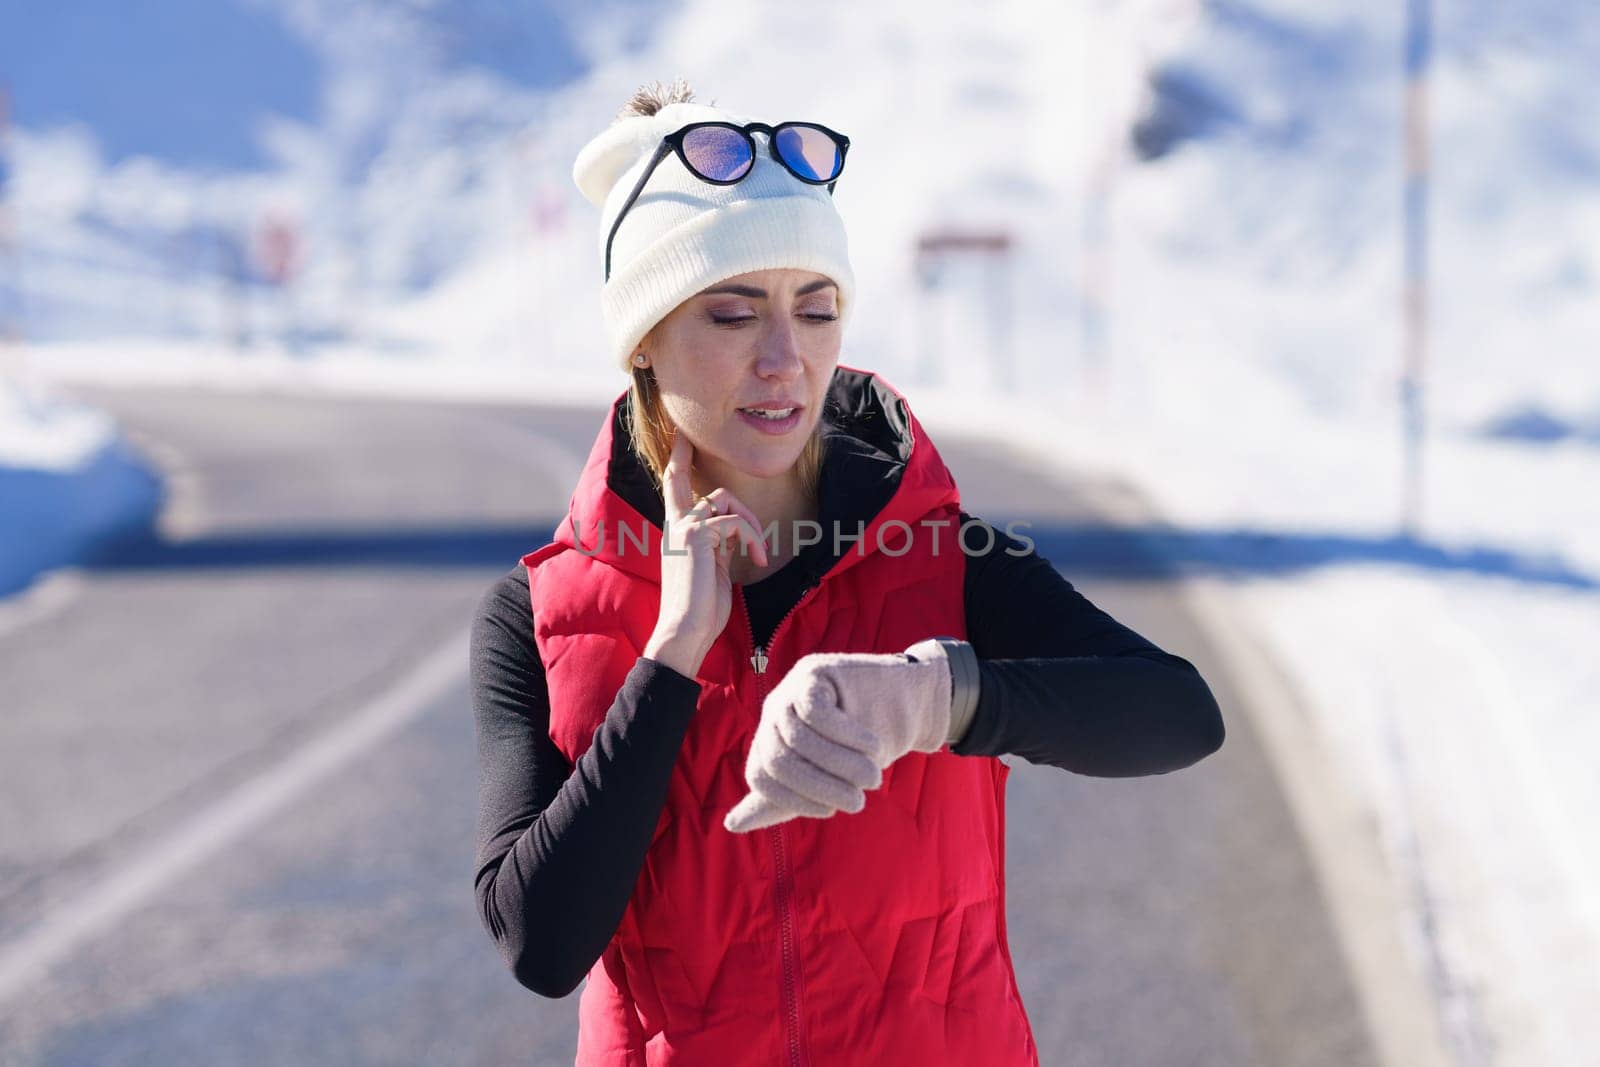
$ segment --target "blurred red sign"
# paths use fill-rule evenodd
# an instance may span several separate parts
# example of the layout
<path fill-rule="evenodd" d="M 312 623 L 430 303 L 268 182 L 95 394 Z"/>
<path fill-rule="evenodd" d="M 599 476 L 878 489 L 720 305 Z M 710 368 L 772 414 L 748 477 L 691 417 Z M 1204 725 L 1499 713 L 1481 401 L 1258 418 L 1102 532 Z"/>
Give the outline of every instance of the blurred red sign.
<path fill-rule="evenodd" d="M 293 277 L 299 265 L 301 246 L 298 227 L 292 218 L 279 214 L 270 214 L 263 219 L 256 236 L 255 251 L 258 266 L 264 275 L 276 284 L 283 284 Z"/>

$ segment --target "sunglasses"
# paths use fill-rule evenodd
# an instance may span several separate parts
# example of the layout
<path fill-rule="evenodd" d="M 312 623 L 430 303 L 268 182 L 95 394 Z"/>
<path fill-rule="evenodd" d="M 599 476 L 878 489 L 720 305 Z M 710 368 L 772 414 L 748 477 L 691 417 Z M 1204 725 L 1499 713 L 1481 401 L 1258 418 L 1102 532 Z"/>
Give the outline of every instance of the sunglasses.
<path fill-rule="evenodd" d="M 732 185 L 744 179 L 753 169 L 757 147 L 751 132 L 767 133 L 770 156 L 798 179 L 810 185 L 826 185 L 830 194 L 842 170 L 850 138 L 819 124 L 806 122 L 785 122 L 775 126 L 754 122 L 742 126 L 722 121 L 692 122 L 665 136 L 653 157 L 631 191 L 608 234 L 605 252 L 605 279 L 609 281 L 612 243 L 624 216 L 633 205 L 651 174 L 667 155 L 675 152 L 686 168 L 699 179 L 713 185 Z"/>

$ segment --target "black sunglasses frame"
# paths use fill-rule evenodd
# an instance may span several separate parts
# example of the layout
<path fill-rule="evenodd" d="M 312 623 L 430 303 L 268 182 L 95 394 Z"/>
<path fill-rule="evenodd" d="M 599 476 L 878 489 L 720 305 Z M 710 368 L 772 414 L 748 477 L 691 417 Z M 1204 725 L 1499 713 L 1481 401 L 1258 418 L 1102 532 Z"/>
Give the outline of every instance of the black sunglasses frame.
<path fill-rule="evenodd" d="M 757 149 L 752 132 L 764 132 L 768 138 L 768 150 L 771 157 L 802 182 L 813 185 L 825 185 L 831 195 L 843 169 L 850 141 L 847 136 L 818 123 L 802 121 L 787 121 L 774 126 L 756 121 L 742 125 L 723 121 L 712 120 L 692 122 L 664 136 L 653 157 L 635 184 L 612 226 L 607 239 L 605 254 L 605 280 L 609 281 L 612 243 L 623 219 L 635 202 L 652 173 L 667 155 L 675 153 L 689 172 L 708 184 L 724 186 L 736 184 L 753 172 Z M 738 178 L 719 180 L 706 176 L 690 162 L 684 147 L 685 136 L 697 129 L 719 127 L 733 130 L 741 134 L 750 149 L 751 164 Z M 833 141 L 839 152 L 838 169 L 829 179 L 817 179 L 801 173 L 776 148 L 776 134 L 780 129 L 800 127 L 821 131 Z"/>

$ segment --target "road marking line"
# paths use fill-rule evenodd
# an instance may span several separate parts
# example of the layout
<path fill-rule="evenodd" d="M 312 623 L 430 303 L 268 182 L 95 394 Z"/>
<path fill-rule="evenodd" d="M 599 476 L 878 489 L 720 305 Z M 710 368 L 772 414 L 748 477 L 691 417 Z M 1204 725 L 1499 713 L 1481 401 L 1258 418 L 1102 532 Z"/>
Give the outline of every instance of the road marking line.
<path fill-rule="evenodd" d="M 469 633 L 464 631 L 425 657 L 392 688 L 254 778 L 243 783 L 208 809 L 201 811 L 142 856 L 98 879 L 91 888 L 54 906 L 28 933 L 0 948 L 0 1005 L 11 999 L 82 944 L 146 903 L 182 873 L 255 827 L 336 770 L 367 751 L 416 718 L 451 685 L 463 677 L 467 667 Z"/>

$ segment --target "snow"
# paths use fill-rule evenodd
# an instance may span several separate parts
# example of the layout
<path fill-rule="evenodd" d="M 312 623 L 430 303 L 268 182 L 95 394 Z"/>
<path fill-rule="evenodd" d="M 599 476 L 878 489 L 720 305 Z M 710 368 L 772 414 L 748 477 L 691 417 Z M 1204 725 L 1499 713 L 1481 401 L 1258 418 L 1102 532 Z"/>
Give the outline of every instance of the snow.
<path fill-rule="evenodd" d="M 20 383 L 0 378 L 0 459 L 4 466 L 68 473 L 81 467 L 86 458 L 103 448 L 115 434 L 114 422 L 102 412 L 41 390 L 25 388 Z"/>
<path fill-rule="evenodd" d="M 932 19 L 915 3 L 745 6 L 695 0 L 664 9 L 617 1 L 550 18 L 562 48 L 535 79 L 495 48 L 495 5 L 417 5 L 295 0 L 280 17 L 322 61 L 321 110 L 259 119 L 266 169 L 197 169 L 160 158 L 107 156 L 89 125 L 19 125 L 12 138 L 12 187 L 30 343 L 10 351 L 12 387 L 0 371 L 0 469 L 69 471 L 110 447 L 113 430 L 94 414 L 48 398 L 51 381 L 185 381 L 223 388 L 381 391 L 466 398 L 609 401 L 626 383 L 601 357 L 598 220 L 570 183 L 570 159 L 640 81 L 683 74 L 707 97 L 759 115 L 817 118 L 855 142 L 835 199 L 848 224 L 860 298 L 843 359 L 882 371 L 929 422 L 1000 434 L 1025 425 L 1030 453 L 1119 473 L 1141 484 L 1175 525 L 1186 565 L 1222 575 L 1309 699 L 1329 751 L 1382 830 L 1390 864 L 1435 932 L 1428 962 L 1460 1063 L 1579 1064 L 1600 1034 L 1600 889 L 1597 676 L 1600 564 L 1600 308 L 1600 128 L 1588 119 L 1600 84 L 1600 13 L 1556 0 L 1435 4 L 1430 264 L 1421 519 L 1412 537 L 1401 528 L 1402 4 L 1356 8 L 1331 0 L 1158 0 L 967 4 Z M 989 331 L 981 268 L 952 264 L 939 292 L 919 294 L 909 250 L 932 227 L 1002 230 L 1012 238 L 1010 341 Z M 255 257 L 263 219 L 274 214 L 297 227 L 305 264 L 289 286 L 273 285 Z"/>
<path fill-rule="evenodd" d="M 0 600 L 30 587 L 42 573 L 89 558 L 109 540 L 147 526 L 158 512 L 162 497 L 161 484 L 138 455 L 130 449 L 106 414 L 51 393 L 0 378 Z"/>

